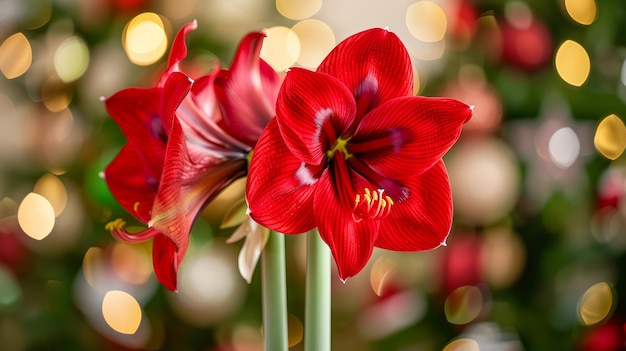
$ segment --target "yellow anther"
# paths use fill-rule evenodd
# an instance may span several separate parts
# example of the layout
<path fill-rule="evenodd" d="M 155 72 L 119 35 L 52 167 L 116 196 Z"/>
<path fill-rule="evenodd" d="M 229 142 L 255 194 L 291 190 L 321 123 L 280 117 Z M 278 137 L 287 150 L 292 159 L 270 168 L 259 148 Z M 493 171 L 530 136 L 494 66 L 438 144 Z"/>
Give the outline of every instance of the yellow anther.
<path fill-rule="evenodd" d="M 135 202 L 133 206 L 133 209 L 136 213 L 138 210 L 138 208 L 140 204 L 140 202 Z"/>
<path fill-rule="evenodd" d="M 365 188 L 364 191 L 364 197 L 368 204 L 368 205 L 370 204 L 372 200 L 371 193 L 369 189 L 370 188 Z"/>
<path fill-rule="evenodd" d="M 385 196 L 386 201 L 391 205 L 395 204 L 394 203 L 394 202 L 391 197 L 387 196 Z"/>
<path fill-rule="evenodd" d="M 353 218 L 356 222 L 360 222 L 363 219 L 381 219 L 389 214 L 394 203 L 394 201 L 388 196 L 384 194 L 385 189 L 378 189 L 374 191 L 364 187 L 362 196 L 365 201 L 361 202 L 361 194 L 356 194 L 353 212 Z"/>
<path fill-rule="evenodd" d="M 105 230 L 112 232 L 118 230 L 122 228 L 126 225 L 126 222 L 123 220 L 119 218 L 115 220 L 107 223 L 105 226 Z"/>

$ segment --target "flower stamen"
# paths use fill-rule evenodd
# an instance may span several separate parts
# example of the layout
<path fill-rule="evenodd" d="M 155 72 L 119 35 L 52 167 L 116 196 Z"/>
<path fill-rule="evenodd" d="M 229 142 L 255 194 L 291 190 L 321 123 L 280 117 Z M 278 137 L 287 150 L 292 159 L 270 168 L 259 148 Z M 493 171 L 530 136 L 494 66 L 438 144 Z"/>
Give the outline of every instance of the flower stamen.
<path fill-rule="evenodd" d="M 366 187 L 363 192 L 363 194 L 356 194 L 355 197 L 353 211 L 352 215 L 355 222 L 359 222 L 363 219 L 381 219 L 389 215 L 394 204 L 393 200 L 390 196 L 386 195 L 384 189 L 378 189 L 373 191 Z"/>

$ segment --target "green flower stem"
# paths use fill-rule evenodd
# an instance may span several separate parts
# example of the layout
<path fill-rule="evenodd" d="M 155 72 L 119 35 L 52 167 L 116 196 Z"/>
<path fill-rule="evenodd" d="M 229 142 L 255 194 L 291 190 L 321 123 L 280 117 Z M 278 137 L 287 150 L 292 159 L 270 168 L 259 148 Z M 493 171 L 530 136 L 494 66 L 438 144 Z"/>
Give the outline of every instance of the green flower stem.
<path fill-rule="evenodd" d="M 329 248 L 322 240 L 317 230 L 312 230 L 307 235 L 307 261 L 305 301 L 305 318 L 304 351 L 331 351 L 331 257 Z"/>
<path fill-rule="evenodd" d="M 263 314 L 263 329 L 265 350 L 288 351 L 288 344 L 286 282 L 285 245 L 285 239 L 283 234 L 270 231 L 269 238 L 262 254 L 262 292 Z"/>

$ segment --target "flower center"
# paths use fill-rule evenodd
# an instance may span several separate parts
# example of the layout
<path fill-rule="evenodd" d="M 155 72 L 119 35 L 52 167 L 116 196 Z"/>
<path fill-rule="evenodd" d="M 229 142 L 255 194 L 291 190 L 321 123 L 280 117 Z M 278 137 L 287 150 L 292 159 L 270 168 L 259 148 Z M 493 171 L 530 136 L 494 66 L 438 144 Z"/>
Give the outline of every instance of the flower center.
<path fill-rule="evenodd" d="M 353 214 L 353 218 L 356 222 L 360 222 L 363 219 L 381 219 L 389 215 L 394 204 L 392 198 L 385 194 L 385 189 L 378 189 L 373 191 L 366 187 L 362 194 L 356 194 L 354 202 Z"/>
<path fill-rule="evenodd" d="M 344 154 L 345 155 L 345 159 L 348 159 L 353 156 L 352 154 L 348 152 L 347 148 L 347 144 L 350 139 L 349 137 L 345 139 L 341 137 L 339 137 L 336 141 L 332 148 L 326 152 L 326 154 L 329 158 L 333 158 L 334 154 L 338 151 Z"/>

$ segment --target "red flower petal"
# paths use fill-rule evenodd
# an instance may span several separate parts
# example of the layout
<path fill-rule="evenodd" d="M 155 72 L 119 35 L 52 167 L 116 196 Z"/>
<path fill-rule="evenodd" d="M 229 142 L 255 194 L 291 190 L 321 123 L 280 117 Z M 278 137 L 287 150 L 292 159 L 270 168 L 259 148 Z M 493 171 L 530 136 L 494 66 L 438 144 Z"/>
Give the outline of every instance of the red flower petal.
<path fill-rule="evenodd" d="M 320 65 L 317 71 L 329 74 L 341 80 L 355 96 L 359 109 L 358 118 L 362 117 L 364 113 L 386 101 L 397 97 L 413 95 L 413 71 L 409 55 L 400 39 L 393 33 L 381 28 L 374 28 L 352 35 L 337 45 L 329 54 Z"/>
<path fill-rule="evenodd" d="M 349 151 L 382 175 L 395 179 L 400 179 L 422 173 L 439 161 L 459 137 L 463 123 L 467 122 L 471 116 L 472 111 L 470 107 L 456 100 L 441 98 L 413 97 L 405 97 L 391 100 L 381 105 L 364 117 L 349 145 Z"/>
<path fill-rule="evenodd" d="M 187 47 L 185 41 L 188 34 L 193 30 L 197 29 L 197 21 L 193 21 L 188 23 L 181 28 L 177 34 L 172 44 L 168 61 L 168 66 L 166 70 L 162 75 L 158 84 L 158 86 L 163 86 L 169 75 L 174 72 L 179 71 L 179 62 L 183 60 L 187 55 Z"/>
<path fill-rule="evenodd" d="M 175 120 L 169 140 L 162 177 L 152 211 L 151 219 L 149 225 L 164 235 L 173 245 L 162 241 L 163 249 L 162 257 L 167 262 L 154 261 L 155 269 L 162 269 L 164 273 L 168 280 L 175 272 L 188 247 L 190 230 L 194 220 L 207 203 L 223 189 L 237 179 L 245 175 L 246 169 L 246 159 L 204 158 L 201 163 L 192 162 L 187 152 L 183 133 L 180 124 Z M 174 273 L 170 270 L 165 266 L 175 264 Z M 178 261 L 173 261 L 172 255 L 178 257 Z"/>
<path fill-rule="evenodd" d="M 160 114 L 163 127 L 168 135 L 172 127 L 172 123 L 175 118 L 177 109 L 190 90 L 193 82 L 189 77 L 179 72 L 173 72 L 165 82 L 162 91 L 160 107 Z"/>
<path fill-rule="evenodd" d="M 115 198 L 126 211 L 144 223 L 148 223 L 150 219 L 150 214 L 158 186 L 158 180 L 160 177 L 160 172 L 156 173 L 152 173 L 151 166 L 148 162 L 137 162 L 142 159 L 141 153 L 134 144 L 126 144 L 115 158 L 106 168 L 104 172 L 106 184 Z"/>
<path fill-rule="evenodd" d="M 337 137 L 341 136 L 352 122 L 356 109 L 354 99 L 352 95 L 341 82 L 331 76 L 293 67 L 286 76 L 277 99 L 277 118 L 285 143 L 293 154 L 302 161 L 309 164 L 320 164 L 325 156 L 327 151 L 335 142 Z"/>
<path fill-rule="evenodd" d="M 163 233 L 178 244 L 186 240 L 193 221 L 208 200 L 236 179 L 242 177 L 246 171 L 246 159 L 230 159 L 205 157 L 201 163 L 195 163 L 189 157 L 181 126 L 175 122 L 168 145 L 164 167 L 160 184 L 152 212 L 152 218 L 149 224 Z"/>
<path fill-rule="evenodd" d="M 187 246 L 177 248 L 174 242 L 164 235 L 156 235 L 154 238 L 152 251 L 153 255 L 153 263 L 155 274 L 160 283 L 168 289 L 172 291 L 177 291 L 177 272 L 187 250 Z"/>
<path fill-rule="evenodd" d="M 281 80 L 277 73 L 266 63 L 259 56 L 265 33 L 253 32 L 244 37 L 236 51 L 234 59 L 229 71 L 222 71 L 219 78 L 215 83 L 216 93 L 223 107 L 224 124 L 231 135 L 253 148 L 267 123 L 275 114 L 275 103 Z"/>
<path fill-rule="evenodd" d="M 243 152 L 250 149 L 246 143 L 238 140 L 226 132 L 224 129 L 221 110 L 215 95 L 214 82 L 217 72 L 200 78 L 194 82 L 191 92 L 187 96 L 176 111 L 177 116 L 181 123 L 187 143 L 191 149 L 198 149 L 199 153 L 204 154 L 211 154 L 216 157 L 220 156 L 227 157 L 233 156 L 239 158 L 244 157 Z"/>
<path fill-rule="evenodd" d="M 449 233 L 452 222 L 452 200 L 448 175 L 443 161 L 439 161 L 437 164 L 424 173 L 416 177 L 406 185 L 410 188 L 408 200 L 394 204 L 388 217 L 381 220 L 381 226 L 375 246 L 386 249 L 397 251 L 419 251 L 433 249 L 444 243 Z"/>
<path fill-rule="evenodd" d="M 356 222 L 353 217 L 352 211 L 346 211 L 336 194 L 329 172 L 324 172 L 318 182 L 314 201 L 315 217 L 317 221 L 319 234 L 328 245 L 330 249 L 338 268 L 340 279 L 344 280 L 359 273 L 367 263 L 371 256 L 379 225 L 379 221 L 367 220 Z"/>
<path fill-rule="evenodd" d="M 313 174 L 304 164 L 290 153 L 283 141 L 276 120 L 272 119 L 258 142 L 251 161 L 246 190 L 246 196 L 249 206 L 250 216 L 258 223 L 266 227 L 279 232 L 289 234 L 296 234 L 308 231 L 315 227 L 315 222 L 313 216 L 313 194 L 317 180 L 317 175 Z"/>
<path fill-rule="evenodd" d="M 160 174 L 164 158 L 167 135 L 161 123 L 161 89 L 155 88 L 148 89 L 130 88 L 118 92 L 109 98 L 105 100 L 106 109 L 119 126 L 130 143 L 134 144 L 134 148 L 139 152 L 137 162 L 143 163 L 150 168 L 150 174 Z"/>

